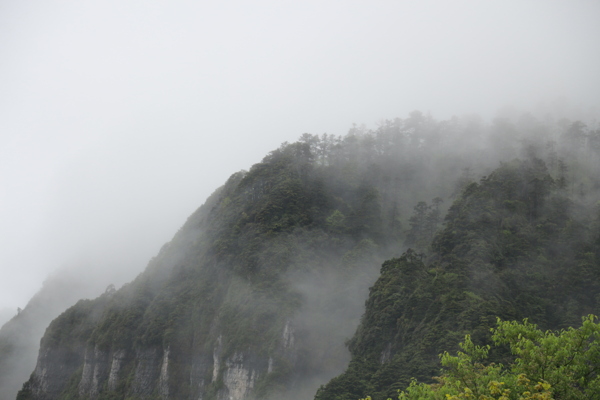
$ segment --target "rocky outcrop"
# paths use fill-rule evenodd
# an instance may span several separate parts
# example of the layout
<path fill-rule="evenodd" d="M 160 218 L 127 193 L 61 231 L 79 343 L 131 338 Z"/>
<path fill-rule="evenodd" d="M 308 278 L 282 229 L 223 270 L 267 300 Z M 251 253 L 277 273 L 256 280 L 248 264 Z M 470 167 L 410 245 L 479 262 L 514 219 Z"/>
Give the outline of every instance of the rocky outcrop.
<path fill-rule="evenodd" d="M 301 387 L 309 378 L 313 388 L 322 370 L 339 365 L 333 341 L 342 346 L 347 333 L 328 318 L 313 318 L 313 310 L 322 310 L 322 304 L 330 304 L 337 319 L 348 320 L 344 313 L 341 317 L 335 312 L 348 306 L 346 301 L 331 302 L 329 293 L 356 293 L 349 290 L 332 290 L 331 286 L 346 288 L 348 279 L 329 276 L 342 267 L 342 256 L 355 247 L 354 239 L 340 231 L 333 242 L 325 220 L 334 206 L 318 175 L 311 175 L 303 144 L 272 153 L 264 164 L 247 173 L 236 174 L 195 213 L 134 281 L 118 290 L 111 290 L 95 300 L 81 302 L 55 320 L 44 336 L 53 337 L 43 347 L 42 352 L 74 348 L 75 338 L 82 344 L 75 351 L 78 357 L 70 370 L 54 382 L 67 396 L 92 399 L 106 397 L 143 399 L 246 400 L 271 396 L 274 390 L 283 393 Z M 28 384 L 39 389 L 46 379 L 41 370 Z M 315 339 L 326 341 L 327 354 L 314 346 Z M 338 261 L 330 259 L 329 248 L 337 246 Z M 323 288 L 307 291 L 317 280 Z M 324 332 L 331 325 L 335 335 Z M 374 252 L 360 257 L 375 258 Z M 33 395 L 21 399 L 40 399 Z"/>
<path fill-rule="evenodd" d="M 225 388 L 220 393 L 219 400 L 242 400 L 247 399 L 249 395 L 252 391 L 259 376 L 259 372 L 252 368 L 252 365 L 244 360 L 244 353 L 235 353 L 225 363 L 226 367 L 222 379 Z"/>
<path fill-rule="evenodd" d="M 109 355 L 106 351 L 102 351 L 96 346 L 95 348 L 86 350 L 84 358 L 84 364 L 81 379 L 77 389 L 80 396 L 92 399 L 97 398 L 101 386 L 108 377 L 109 363 Z"/>
<path fill-rule="evenodd" d="M 58 271 L 45 281 L 41 289 L 28 303 L 21 312 L 5 324 L 0 327 L 0 400 L 14 400 L 24 383 L 31 375 L 35 368 L 40 355 L 40 340 L 49 324 L 67 308 L 76 303 L 79 299 L 95 297 L 99 295 L 112 278 L 106 276 L 107 271 L 95 272 L 89 268 L 72 266 Z"/>
<path fill-rule="evenodd" d="M 216 382 L 219 375 L 220 369 L 220 360 L 222 345 L 222 337 L 220 334 L 217 340 L 217 343 L 213 351 L 213 364 L 212 383 Z"/>
<path fill-rule="evenodd" d="M 61 348 L 42 348 L 39 355 L 37 365 L 29 380 L 24 386 L 23 390 L 26 394 L 26 398 L 30 398 L 38 400 L 50 400 L 57 399 L 66 386 L 68 381 L 84 361 L 84 351 L 79 352 L 76 350 Z"/>
<path fill-rule="evenodd" d="M 259 381 L 266 378 L 276 370 L 282 361 L 287 365 L 296 361 L 296 334 L 292 321 L 288 319 L 281 329 L 279 343 L 268 356 L 257 354 L 249 350 L 238 350 L 226 355 L 225 346 L 227 339 L 220 333 L 215 341 L 211 352 L 192 350 L 192 356 L 187 358 L 189 365 L 184 362 L 182 367 L 181 360 L 187 359 L 180 348 L 167 347 L 163 349 L 159 347 L 139 349 L 134 353 L 134 357 L 129 357 L 127 350 L 104 350 L 97 346 L 72 346 L 70 352 L 50 346 L 43 346 L 36 369 L 27 385 L 29 398 L 23 394 L 23 399 L 49 400 L 58 399 L 71 382 L 77 382 L 77 394 L 82 398 L 93 400 L 99 398 L 102 393 L 121 393 L 124 381 L 132 380 L 127 393 L 137 399 L 158 398 L 165 400 L 179 398 L 176 387 L 171 387 L 173 369 L 188 368 L 190 385 L 187 395 L 195 399 L 244 400 L 256 398 L 255 390 Z"/>
<path fill-rule="evenodd" d="M 162 365 L 161 364 L 161 358 L 158 353 L 158 349 L 145 349 L 139 351 L 136 356 L 137 365 L 136 365 L 134 377 L 132 385 L 132 394 L 142 397 L 151 395 L 154 391 L 156 383 L 160 375 Z"/>
<path fill-rule="evenodd" d="M 288 320 L 285 325 L 282 337 L 283 341 L 283 348 L 287 350 L 293 349 L 295 340 L 293 328 L 291 326 L 291 321 Z"/>
<path fill-rule="evenodd" d="M 125 359 L 126 353 L 124 350 L 118 350 L 113 353 L 112 358 L 110 371 L 108 377 L 108 384 L 107 386 L 109 391 L 113 391 L 116 390 L 119 377 L 119 373 L 121 372 L 123 364 Z"/>
<path fill-rule="evenodd" d="M 161 398 L 165 400 L 169 398 L 169 374 L 168 376 L 169 368 L 169 360 L 170 348 L 168 347 L 163 353 L 163 357 L 162 362 L 159 379 L 158 386 L 158 391 Z"/>
<path fill-rule="evenodd" d="M 80 358 L 77 353 L 62 354 L 52 349 L 48 349 L 41 354 L 37 366 L 30 380 L 26 385 L 26 398 L 45 400 L 58 399 L 63 391 L 73 379 L 78 380 L 77 391 L 78 395 L 87 399 L 96 399 L 105 387 L 110 392 L 117 391 L 120 381 L 127 378 L 124 374 L 124 370 L 127 363 L 133 361 L 127 359 L 125 350 L 119 350 L 112 352 L 101 350 L 96 346 L 85 350 Z M 149 397 L 157 393 L 163 399 L 169 399 L 168 373 L 170 349 L 166 348 L 160 358 L 158 348 L 139 350 L 135 359 L 135 365 L 131 393 L 141 399 Z M 83 362 L 83 367 L 77 371 L 77 367 L 81 358 Z"/>
<path fill-rule="evenodd" d="M 214 367 L 213 369 L 214 361 L 213 354 L 204 352 L 201 352 L 194 355 L 191 361 L 190 373 L 189 374 L 190 389 L 191 397 L 195 399 L 203 399 L 205 396 L 206 387 L 212 383 L 213 383 L 212 378 Z"/>

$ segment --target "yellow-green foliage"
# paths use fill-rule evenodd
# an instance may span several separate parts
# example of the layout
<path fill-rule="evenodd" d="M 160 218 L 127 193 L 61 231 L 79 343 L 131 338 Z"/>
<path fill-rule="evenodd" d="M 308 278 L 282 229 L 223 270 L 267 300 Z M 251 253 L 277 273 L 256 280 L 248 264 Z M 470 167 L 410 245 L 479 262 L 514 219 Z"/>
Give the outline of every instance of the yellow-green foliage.
<path fill-rule="evenodd" d="M 591 315 L 584 318 L 582 326 L 577 329 L 571 328 L 559 331 L 542 331 L 526 320 L 522 323 L 499 321 L 497 327 L 492 329 L 494 346 L 508 346 L 515 359 L 507 365 L 486 363 L 490 346 L 476 346 L 468 335 L 460 345 L 462 349 L 455 357 L 446 352 L 440 356 L 444 371 L 435 384 L 418 383 L 414 379 L 407 389 L 399 394 L 399 400 L 539 400 L 562 399 L 566 400 L 597 399 L 600 395 L 600 380 L 598 373 L 600 366 L 600 324 L 595 322 L 596 317 Z"/>

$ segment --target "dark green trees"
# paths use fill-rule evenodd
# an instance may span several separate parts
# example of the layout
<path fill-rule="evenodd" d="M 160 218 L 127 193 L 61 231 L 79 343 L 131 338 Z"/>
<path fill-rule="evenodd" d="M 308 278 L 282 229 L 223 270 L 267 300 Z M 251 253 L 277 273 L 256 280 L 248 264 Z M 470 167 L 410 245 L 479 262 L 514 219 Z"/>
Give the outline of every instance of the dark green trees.
<path fill-rule="evenodd" d="M 399 400 L 466 400 L 470 399 L 493 400 L 541 400 L 562 399 L 566 400 L 595 399 L 600 396 L 600 325 L 595 322 L 596 317 L 591 315 L 584 318 L 582 326 L 576 329 L 572 328 L 556 332 L 550 331 L 543 331 L 526 320 L 522 323 L 498 320 L 497 327 L 492 329 L 492 339 L 496 350 L 508 346 L 512 355 L 508 365 L 489 363 L 488 358 L 491 346 L 476 346 L 468 335 L 460 345 L 461 349 L 455 357 L 446 352 L 441 355 L 441 362 L 444 368 L 443 374 L 434 385 L 417 384 L 414 380 L 407 390 L 400 393 Z"/>
<path fill-rule="evenodd" d="M 409 220 L 410 229 L 407 231 L 405 243 L 407 246 L 421 252 L 428 252 L 430 244 L 442 221 L 440 205 L 444 202 L 439 196 L 432 200 L 431 206 L 422 200 L 414 207 L 413 214 Z"/>
<path fill-rule="evenodd" d="M 540 133 L 554 134 L 531 118 L 495 124 L 493 130 L 497 140 L 507 131 L 501 152 L 486 147 L 488 128 L 476 117 L 438 122 L 417 112 L 404 119 L 385 120 L 375 131 L 356 126 L 344 137 L 304 135 L 298 143 L 284 144 L 246 172 L 235 173 L 186 223 L 133 283 L 97 299 L 80 303 L 52 323 L 44 340 L 38 368 L 21 393 L 22 399 L 40 399 L 39 393 L 51 380 L 55 396 L 113 398 L 244 398 L 289 397 L 302 389 L 302 397 L 310 398 L 325 378 L 338 375 L 349 360 L 344 343 L 356 329 L 356 335 L 347 341 L 352 357 L 347 371 L 319 390 L 316 398 L 354 400 L 367 394 L 379 397 L 393 396 L 415 376 L 427 382 L 439 370 L 438 352 L 454 348 L 467 331 L 475 343 L 486 343 L 497 315 L 507 320 L 529 317 L 543 328 L 561 328 L 578 322 L 579 316 L 595 311 L 599 300 L 600 228 L 591 224 L 591 211 L 599 176 L 582 160 L 595 158 L 584 148 L 575 149 L 582 158 L 556 144 L 557 137 L 539 138 Z M 503 360 L 507 353 L 490 353 L 491 360 Z M 362 307 L 372 282 L 363 319 L 359 326 Z M 509 154 L 519 159 L 498 160 Z"/>
<path fill-rule="evenodd" d="M 406 387 L 413 376 L 429 383 L 439 368 L 437 356 L 443 350 L 455 349 L 461 337 L 470 332 L 475 343 L 490 342 L 489 330 L 498 318 L 516 320 L 527 318 L 545 328 L 559 329 L 575 325 L 581 316 L 600 309 L 600 260 L 597 243 L 600 232 L 590 218 L 594 209 L 586 204 L 576 203 L 566 196 L 550 175 L 543 161 L 534 157 L 527 160 L 505 163 L 477 183 L 470 184 L 448 210 L 443 227 L 435 237 L 428 257 L 419 256 L 413 251 L 407 251 L 401 258 L 384 262 L 379 279 L 371 289 L 366 310 L 356 334 L 348 343 L 353 357 L 347 371 L 320 389 L 315 399 L 351 400 L 370 395 L 375 399 L 394 397 L 396 390 Z M 429 207 L 422 201 L 417 206 L 411 219 L 411 233 L 423 232 Z M 498 351 L 490 355 L 494 361 L 502 360 L 508 355 Z"/>

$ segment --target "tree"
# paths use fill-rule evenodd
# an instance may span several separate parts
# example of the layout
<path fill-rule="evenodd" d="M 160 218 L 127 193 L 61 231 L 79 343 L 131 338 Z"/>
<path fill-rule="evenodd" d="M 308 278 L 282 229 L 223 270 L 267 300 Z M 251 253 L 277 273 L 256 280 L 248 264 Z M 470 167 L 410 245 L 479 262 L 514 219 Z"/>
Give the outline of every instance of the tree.
<path fill-rule="evenodd" d="M 452 356 L 447 352 L 441 355 L 441 361 L 445 371 L 435 384 L 429 385 L 413 381 L 409 387 L 399 395 L 399 400 L 535 400 L 547 400 L 554 399 L 569 400 L 592 399 L 600 398 L 600 324 L 594 321 L 598 318 L 592 315 L 583 318 L 583 324 L 579 329 L 570 328 L 556 332 L 541 330 L 526 320 L 522 323 L 498 319 L 496 328 L 492 329 L 492 338 L 496 350 L 508 345 L 514 359 L 507 365 L 491 363 L 486 363 L 491 346 L 478 346 L 473 343 L 468 335 L 460 346 L 463 350 Z"/>
<path fill-rule="evenodd" d="M 407 232 L 405 244 L 419 251 L 426 251 L 440 224 L 442 219 L 440 206 L 443 201 L 440 197 L 437 197 L 432 200 L 432 205 L 428 205 L 425 201 L 421 201 L 413 208 L 413 214 L 409 220 L 410 228 Z"/>
<path fill-rule="evenodd" d="M 427 214 L 430 208 L 425 201 L 421 201 L 413 208 L 413 214 L 409 220 L 410 228 L 407 232 L 406 244 L 420 250 L 424 249 L 427 245 L 428 241 L 427 228 Z"/>
<path fill-rule="evenodd" d="M 430 210 L 426 218 L 426 222 L 428 239 L 431 240 L 436 232 L 442 220 L 441 209 L 440 211 L 440 206 L 443 201 L 440 197 L 437 197 L 432 200 L 432 204 L 429 208 Z"/>
<path fill-rule="evenodd" d="M 591 131 L 589 133 L 588 143 L 590 150 L 594 153 L 600 155 L 600 129 L 595 129 L 597 130 Z"/>

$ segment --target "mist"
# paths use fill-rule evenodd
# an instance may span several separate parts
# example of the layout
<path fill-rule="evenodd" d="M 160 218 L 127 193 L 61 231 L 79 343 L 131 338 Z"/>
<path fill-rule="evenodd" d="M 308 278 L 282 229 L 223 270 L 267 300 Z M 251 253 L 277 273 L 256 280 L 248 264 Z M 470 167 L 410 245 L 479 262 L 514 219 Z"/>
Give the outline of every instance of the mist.
<path fill-rule="evenodd" d="M 383 119 L 406 115 L 415 108 L 441 119 L 474 112 L 488 119 L 507 103 L 521 109 L 549 109 L 596 118 L 599 106 L 600 55 L 597 50 L 600 31 L 595 19 L 600 7 L 595 1 L 565 2 L 421 2 L 413 4 L 384 1 L 366 5 L 358 2 L 261 2 L 250 5 L 239 2 L 220 5 L 107 2 L 84 4 L 4 2 L 0 7 L 0 162 L 1 198 L 0 309 L 23 307 L 52 270 L 67 264 L 94 265 L 121 283 L 134 277 L 199 204 L 232 173 L 249 166 L 284 141 L 292 141 L 303 133 L 344 135 L 353 122 L 373 126 Z"/>
<path fill-rule="evenodd" d="M 541 1 L 466 1 L 378 2 L 370 4 L 354 1 L 302 2 L 236 2 L 209 4 L 187 1 L 170 4 L 153 1 L 130 3 L 108 1 L 88 3 L 4 2 L 0 5 L 0 305 L 0 327 L 28 305 L 36 293 L 60 297 L 44 317 L 34 318 L 37 338 L 27 345 L 31 354 L 50 319 L 81 298 L 94 298 L 112 283 L 118 288 L 136 277 L 185 222 L 187 217 L 236 171 L 247 169 L 284 141 L 294 142 L 302 133 L 344 135 L 351 129 L 372 129 L 417 109 L 442 121 L 458 116 L 474 125 L 473 133 L 498 116 L 515 119 L 526 111 L 543 121 L 567 118 L 596 126 L 600 113 L 600 27 L 597 22 L 600 4 L 592 0 L 575 2 Z M 308 301 L 306 311 L 315 325 L 328 323 L 323 304 L 330 304 L 334 278 L 306 276 L 293 278 Z M 350 297 L 348 312 L 333 323 L 346 323 L 338 335 L 352 335 L 368 285 L 376 278 L 376 269 L 356 280 L 357 293 Z M 321 370 L 315 385 L 342 369 L 348 355 L 340 351 L 332 368 Z M 485 167 L 494 168 L 501 155 L 519 156 L 517 149 L 500 149 Z M 11 386 L 17 387 L 35 360 L 30 359 Z M 502 147 L 506 139 L 490 135 L 489 147 Z M 468 146 L 475 141 L 465 136 L 460 143 Z M 67 287 L 71 296 L 59 296 Z M 453 183 L 430 182 L 432 186 Z"/>
<path fill-rule="evenodd" d="M 131 325 L 149 330 L 132 333 L 135 338 L 157 337 L 166 316 L 182 312 L 191 295 L 197 308 L 169 329 L 173 345 L 160 358 L 154 349 L 137 367 L 169 371 L 169 352 L 195 353 L 180 346 L 194 342 L 195 329 L 205 329 L 204 345 L 192 356 L 190 386 L 200 391 L 206 381 L 214 383 L 222 362 L 236 370 L 264 369 L 270 378 L 282 376 L 270 369 L 295 367 L 292 376 L 277 382 L 286 398 L 310 398 L 320 386 L 344 370 L 350 355 L 345 345 L 358 325 L 368 289 L 376 279 L 381 261 L 400 256 L 407 246 L 426 253 L 448 207 L 461 190 L 504 163 L 519 163 L 517 156 L 542 167 L 547 161 L 551 184 L 562 182 L 577 202 L 586 200 L 587 215 L 599 189 L 594 171 L 598 169 L 598 125 L 587 128 L 580 123 L 563 120 L 542 121 L 531 114 L 512 114 L 516 110 L 505 110 L 490 124 L 475 115 L 440 121 L 415 110 L 406 118 L 381 121 L 376 130 L 354 125 L 344 137 L 303 134 L 298 143 L 282 145 L 249 170 L 234 174 L 186 222 L 169 244 L 163 246 L 146 271 L 132 283 L 115 292 L 110 286 L 107 293 L 93 302 L 84 302 L 68 311 L 52 323 L 45 337 L 60 337 L 82 329 L 70 325 L 82 311 L 97 324 L 94 337 L 108 338 L 121 328 L 98 321 L 99 316 L 115 321 L 114 312 L 135 310 L 141 294 L 155 300 L 142 315 L 149 320 Z M 77 298 L 87 296 L 69 291 L 70 298 L 43 310 L 43 318 L 24 318 L 36 310 L 28 306 L 0 330 L 0 348 L 9 341 L 14 326 L 26 322 L 40 328 Z M 66 281 L 61 273 L 58 287 L 46 284 L 37 297 L 52 298 L 71 286 L 82 291 L 87 285 L 84 275 Z M 35 374 L 62 361 L 46 356 L 52 352 L 43 342 Z M 32 367 L 19 362 L 19 374 L 10 383 L 16 390 Z M 258 357 L 252 348 L 265 345 L 278 350 L 272 358 Z M 96 285 L 106 278 L 106 273 L 92 267 L 86 273 Z M 83 375 L 78 388 L 80 394 L 96 390 Z M 79 348 L 87 372 L 92 370 L 88 349 Z M 33 339 L 27 348 L 28 364 L 33 365 L 36 347 Z M 101 361 L 111 357 L 96 344 L 93 351 Z M 232 343 L 249 347 L 248 353 L 232 353 Z M 236 398 L 253 386 L 242 379 Z M 226 387 L 233 388 L 232 376 L 226 371 L 222 376 Z M 133 391 L 153 390 L 138 384 Z M 25 362 L 22 349 L 15 356 Z M 248 363 L 234 367 L 231 360 Z M 167 395 L 170 386 L 161 386 Z"/>

